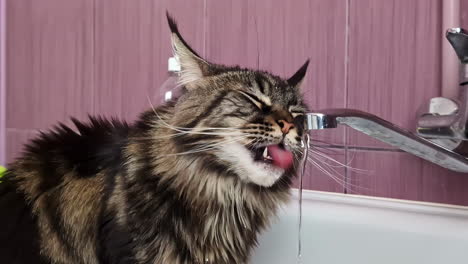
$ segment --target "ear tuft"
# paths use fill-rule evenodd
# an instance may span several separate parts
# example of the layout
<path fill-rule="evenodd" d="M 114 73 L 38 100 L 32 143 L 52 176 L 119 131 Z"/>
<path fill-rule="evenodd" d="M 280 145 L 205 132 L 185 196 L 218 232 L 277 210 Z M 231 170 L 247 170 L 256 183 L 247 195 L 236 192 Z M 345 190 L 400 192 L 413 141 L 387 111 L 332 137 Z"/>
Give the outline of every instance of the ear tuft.
<path fill-rule="evenodd" d="M 179 31 L 177 23 L 174 18 L 170 15 L 168 11 L 166 11 L 166 15 L 168 22 L 168 24 L 172 34 L 176 36 L 179 41 L 181 41 L 184 46 L 194 55 L 200 58 L 201 58 L 188 44 L 181 35 Z"/>
<path fill-rule="evenodd" d="M 308 66 L 310 61 L 310 59 L 307 59 L 307 60 L 294 75 L 287 80 L 287 83 L 292 86 L 295 87 L 299 87 L 303 80 L 307 71 Z"/>
<path fill-rule="evenodd" d="M 177 24 L 173 17 L 170 15 L 168 11 L 166 11 L 166 15 L 168 22 L 169 27 L 172 33 L 178 33 L 178 29 Z"/>
<path fill-rule="evenodd" d="M 171 31 L 171 37 L 173 52 L 175 56 L 179 61 L 182 69 L 180 74 L 179 83 L 180 85 L 184 85 L 188 90 L 197 85 L 192 85 L 196 82 L 208 75 L 211 66 L 212 65 L 199 56 L 188 44 L 181 35 L 178 29 L 177 23 L 167 11 L 166 13 L 169 27 Z"/>

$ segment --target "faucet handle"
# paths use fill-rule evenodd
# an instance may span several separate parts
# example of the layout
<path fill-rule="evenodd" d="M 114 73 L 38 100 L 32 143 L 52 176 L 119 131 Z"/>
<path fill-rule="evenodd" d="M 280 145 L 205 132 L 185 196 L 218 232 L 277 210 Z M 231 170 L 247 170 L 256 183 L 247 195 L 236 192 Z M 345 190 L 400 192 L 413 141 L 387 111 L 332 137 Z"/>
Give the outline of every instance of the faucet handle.
<path fill-rule="evenodd" d="M 468 62 L 468 32 L 465 30 L 461 28 L 449 28 L 446 32 L 446 37 L 454 49 L 459 59 L 462 64 L 467 64 Z"/>

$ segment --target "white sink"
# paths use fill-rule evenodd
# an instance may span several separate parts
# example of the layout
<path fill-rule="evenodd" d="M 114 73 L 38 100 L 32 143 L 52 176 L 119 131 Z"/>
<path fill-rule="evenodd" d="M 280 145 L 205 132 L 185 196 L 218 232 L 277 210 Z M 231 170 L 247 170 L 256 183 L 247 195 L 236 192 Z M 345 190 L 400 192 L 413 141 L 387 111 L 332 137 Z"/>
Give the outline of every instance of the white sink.
<path fill-rule="evenodd" d="M 255 252 L 251 261 L 252 264 L 292 264 L 297 263 L 310 264 L 336 264 L 340 263 L 352 264 L 356 263 L 363 264 L 449 264 L 468 263 L 468 207 L 453 206 L 388 199 L 372 198 L 350 195 L 308 191 L 303 192 L 302 258 L 300 263 L 297 257 L 298 233 L 298 199 L 297 190 L 293 190 L 293 200 L 280 212 L 279 217 L 269 229 L 263 233 L 259 240 L 259 246 Z"/>

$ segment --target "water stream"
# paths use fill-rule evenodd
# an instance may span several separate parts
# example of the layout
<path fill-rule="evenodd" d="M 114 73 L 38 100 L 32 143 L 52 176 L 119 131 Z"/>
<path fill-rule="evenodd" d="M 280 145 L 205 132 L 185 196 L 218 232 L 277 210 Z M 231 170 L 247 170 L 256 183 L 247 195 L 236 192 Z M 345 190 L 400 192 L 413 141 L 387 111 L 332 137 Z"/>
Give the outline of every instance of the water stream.
<path fill-rule="evenodd" d="M 303 179 L 307 162 L 310 139 L 309 134 L 305 134 L 302 145 L 303 145 L 303 157 L 301 163 L 301 170 L 299 176 L 299 203 L 298 236 L 298 248 L 297 263 L 300 264 L 302 263 L 302 239 L 301 235 L 302 231 L 302 197 L 303 183 Z"/>

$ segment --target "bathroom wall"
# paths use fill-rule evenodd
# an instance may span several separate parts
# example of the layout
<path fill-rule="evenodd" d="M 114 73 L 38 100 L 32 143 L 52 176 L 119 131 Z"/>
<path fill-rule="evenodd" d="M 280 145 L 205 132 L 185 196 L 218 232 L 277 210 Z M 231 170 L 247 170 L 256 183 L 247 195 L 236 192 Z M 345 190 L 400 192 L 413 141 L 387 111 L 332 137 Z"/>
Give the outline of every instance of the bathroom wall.
<path fill-rule="evenodd" d="M 167 60 L 171 53 L 164 14 L 167 9 L 177 18 L 183 35 L 194 48 L 211 61 L 269 70 L 281 76 L 289 76 L 309 57 L 311 62 L 303 90 L 311 109 L 346 107 L 368 111 L 413 131 L 418 107 L 432 97 L 440 96 L 440 44 L 443 33 L 441 26 L 441 0 L 300 0 L 292 1 L 270 0 L 202 0 L 198 1 L 168 0 L 77 0 L 73 1 L 51 0 L 9 0 L 7 4 L 7 108 L 7 157 L 10 162 L 19 152 L 23 143 L 40 129 L 44 129 L 59 121 L 67 122 L 69 116 L 85 118 L 88 113 L 119 117 L 128 120 L 133 120 L 141 110 L 149 107 L 147 98 L 162 93 L 158 89 L 166 77 Z M 329 173 L 324 173 L 310 164 L 303 184 L 310 189 L 464 205 L 468 205 L 468 175 L 453 173 L 373 140 L 348 129 L 341 128 L 313 133 L 314 144 L 312 162 L 318 162 Z M 468 3 L 464 0 L 462 4 L 468 12 Z M 334 161 L 324 158 L 323 153 L 331 157 Z M 462 17 L 466 22 L 466 14 L 462 12 Z"/>
<path fill-rule="evenodd" d="M 6 160 L 6 112 L 6 101 L 5 72 L 5 59 L 4 61 L 5 53 L 5 0 L 0 0 L 0 165 L 4 164 Z"/>

